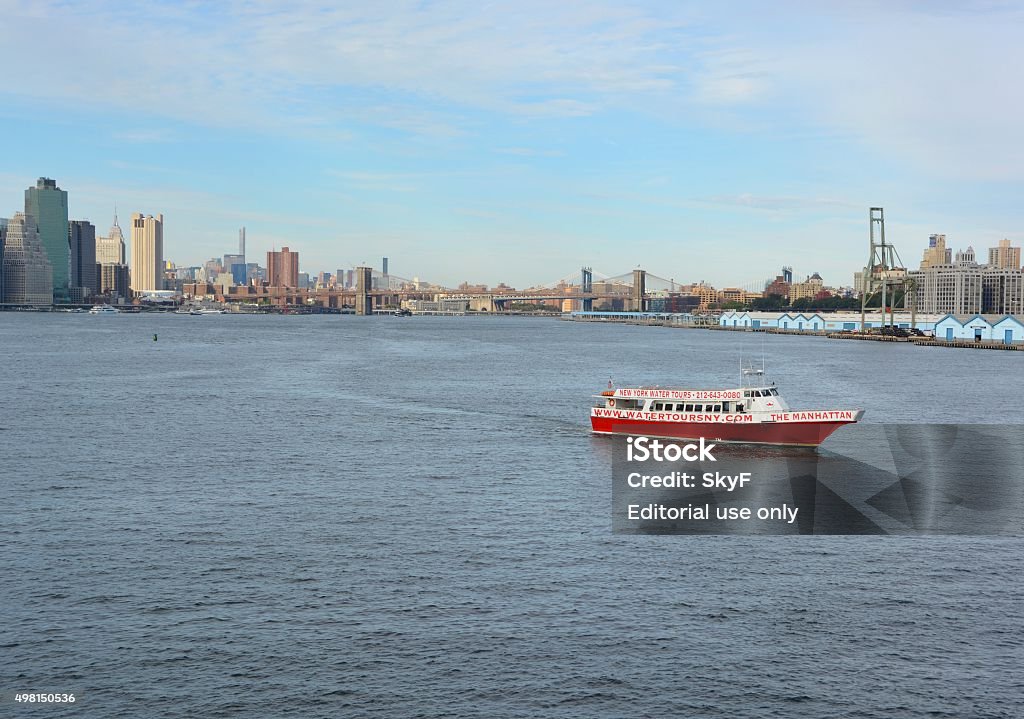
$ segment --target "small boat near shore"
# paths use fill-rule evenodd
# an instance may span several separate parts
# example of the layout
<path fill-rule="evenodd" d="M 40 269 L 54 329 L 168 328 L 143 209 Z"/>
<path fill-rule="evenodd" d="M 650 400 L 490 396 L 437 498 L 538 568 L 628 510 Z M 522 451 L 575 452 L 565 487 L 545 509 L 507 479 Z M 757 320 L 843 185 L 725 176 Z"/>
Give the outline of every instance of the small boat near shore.
<path fill-rule="evenodd" d="M 601 402 L 590 409 L 593 433 L 609 435 L 640 435 L 659 438 L 695 440 L 703 437 L 717 442 L 789 446 L 817 447 L 842 425 L 859 422 L 865 411 L 857 409 L 790 410 L 774 383 L 766 381 L 763 369 L 746 368 L 742 370 L 742 387 L 727 389 L 702 389 L 647 387 L 609 389 L 594 397 Z"/>
<path fill-rule="evenodd" d="M 174 314 L 183 315 L 199 316 L 206 315 L 213 315 L 228 314 L 227 310 L 216 308 L 190 307 L 182 307 L 174 311 Z"/>

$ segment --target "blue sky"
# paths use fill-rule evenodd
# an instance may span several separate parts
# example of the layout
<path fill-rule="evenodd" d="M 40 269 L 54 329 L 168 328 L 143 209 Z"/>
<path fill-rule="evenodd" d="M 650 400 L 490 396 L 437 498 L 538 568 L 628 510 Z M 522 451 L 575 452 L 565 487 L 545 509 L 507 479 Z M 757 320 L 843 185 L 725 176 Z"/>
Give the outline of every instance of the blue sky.
<path fill-rule="evenodd" d="M 5 60 L 0 66 L 0 216 L 22 208 L 23 189 L 45 174 L 69 192 L 70 214 L 109 228 L 115 203 L 123 220 L 131 211 L 165 214 L 165 255 L 183 266 L 234 250 L 239 226 L 246 225 L 250 258 L 283 244 L 299 251 L 303 270 L 313 273 L 389 257 L 392 274 L 450 284 L 465 280 L 526 286 L 566 277 L 585 264 L 611 276 L 638 266 L 682 282 L 705 280 L 719 286 L 749 284 L 791 264 L 798 278 L 819 271 L 829 284 L 846 285 L 866 257 L 869 206 L 885 207 L 888 233 L 906 263 L 915 266 L 931 232 L 945 232 L 952 247 L 988 248 L 1005 236 L 1019 245 L 1024 234 L 1024 82 L 1024 11 L 1018 3 L 875 2 L 810 3 L 434 2 L 321 3 L 260 1 L 210 3 L 0 2 Z"/>

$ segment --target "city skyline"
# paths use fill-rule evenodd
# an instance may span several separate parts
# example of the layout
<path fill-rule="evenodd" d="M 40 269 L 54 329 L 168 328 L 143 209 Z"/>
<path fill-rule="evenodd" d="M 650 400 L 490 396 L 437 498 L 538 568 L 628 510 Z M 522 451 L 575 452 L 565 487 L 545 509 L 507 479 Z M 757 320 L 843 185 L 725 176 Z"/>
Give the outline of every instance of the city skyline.
<path fill-rule="evenodd" d="M 888 237 L 911 267 L 928 235 L 942 232 L 954 247 L 994 248 L 1004 237 L 1019 246 L 1024 235 L 1020 206 L 1024 153 L 1013 118 L 1024 106 L 1019 85 L 1021 10 L 997 4 L 859 4 L 856 9 L 730 4 L 722 9 L 588 3 L 558 7 L 394 4 L 380 9 L 285 10 L 274 5 L 216 8 L 90 3 L 87 8 L 40 4 L 5 9 L 11 56 L 34 57 L 29 68 L 4 67 L 2 129 L 21 141 L 9 150 L 0 180 L 0 216 L 11 216 L 34 177 L 53 177 L 69 195 L 69 218 L 90 221 L 104 233 L 118 207 L 167 215 L 166 257 L 186 267 L 232 250 L 239 227 L 246 225 L 251 257 L 288 245 L 302 253 L 302 270 L 311 273 L 392 259 L 391 273 L 452 286 L 464 281 L 523 286 L 546 284 L 584 264 L 613 275 L 638 265 L 682 281 L 742 286 L 792 264 L 801 278 L 816 271 L 836 286 L 865 264 L 869 206 L 887 207 Z M 71 37 L 90 37 L 90 53 L 73 52 Z"/>

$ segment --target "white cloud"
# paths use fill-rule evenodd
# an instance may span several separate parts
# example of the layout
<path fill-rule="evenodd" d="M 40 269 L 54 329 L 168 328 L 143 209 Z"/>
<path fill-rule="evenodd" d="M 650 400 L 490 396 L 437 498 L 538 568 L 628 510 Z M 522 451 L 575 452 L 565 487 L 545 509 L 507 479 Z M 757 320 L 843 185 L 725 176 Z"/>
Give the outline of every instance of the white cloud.
<path fill-rule="evenodd" d="M 675 84 L 676 67 L 665 59 L 675 52 L 662 39 L 680 23 L 652 19 L 644 11 L 610 3 L 571 2 L 557 5 L 536 2 L 507 6 L 456 2 L 420 3 L 402 1 L 332 7 L 306 2 L 242 2 L 211 5 L 134 6 L 115 2 L 82 6 L 42 2 L 6 8 L 5 55 L 34 58 L 32 63 L 6 64 L 0 79 L 9 94 L 52 102 L 73 100 L 209 125 L 344 125 L 353 118 L 383 119 L 347 90 L 393 97 L 404 108 L 415 98 L 419 107 L 456 105 L 526 116 L 574 116 L 591 113 L 620 96 L 669 89 Z M 451 132 L 454 123 L 409 121 L 396 111 L 389 122 L 416 132 Z M 81 51 L 81 38 L 89 38 L 87 53 Z"/>
<path fill-rule="evenodd" d="M 791 41 L 778 70 L 783 85 L 775 101 L 797 109 L 808 120 L 854 139 L 881 157 L 948 180 L 1004 180 L 1024 177 L 1024 151 L 1018 119 L 1024 112 L 1024 90 L 1018 69 L 1024 65 L 1024 48 L 1019 41 L 1024 31 L 1024 14 L 1015 6 L 984 3 L 949 6 L 934 4 L 866 5 L 840 11 L 809 13 L 805 36 L 780 38 L 775 43 Z"/>

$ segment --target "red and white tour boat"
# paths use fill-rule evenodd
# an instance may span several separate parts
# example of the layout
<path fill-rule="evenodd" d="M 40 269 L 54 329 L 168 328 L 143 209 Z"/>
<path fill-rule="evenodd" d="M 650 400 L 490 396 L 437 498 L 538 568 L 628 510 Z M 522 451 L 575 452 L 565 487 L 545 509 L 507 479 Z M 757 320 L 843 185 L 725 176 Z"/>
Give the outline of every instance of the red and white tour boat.
<path fill-rule="evenodd" d="M 766 382 L 763 369 L 745 368 L 742 372 L 742 388 L 709 390 L 654 387 L 626 388 L 610 389 L 594 396 L 604 402 L 591 408 L 592 431 L 599 434 L 638 435 L 661 438 L 694 440 L 702 437 L 710 441 L 775 445 L 816 447 L 841 426 L 859 421 L 864 413 L 861 409 L 789 410 L 774 383 Z"/>

